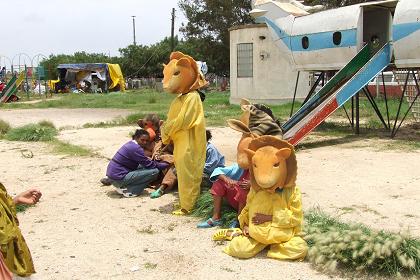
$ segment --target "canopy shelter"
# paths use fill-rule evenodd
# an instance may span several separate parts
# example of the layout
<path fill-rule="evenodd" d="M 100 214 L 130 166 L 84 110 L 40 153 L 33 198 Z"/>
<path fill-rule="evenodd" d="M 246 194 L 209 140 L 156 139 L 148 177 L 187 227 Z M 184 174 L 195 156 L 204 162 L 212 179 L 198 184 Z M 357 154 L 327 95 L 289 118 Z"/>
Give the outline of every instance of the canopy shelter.
<path fill-rule="evenodd" d="M 80 63 L 78 64 L 60 64 L 57 68 L 59 72 L 59 80 L 55 85 L 56 91 L 68 89 L 72 90 L 74 89 L 95 92 L 108 92 L 109 90 L 118 91 L 125 91 L 125 81 L 120 67 L 118 64 L 100 63 Z"/>

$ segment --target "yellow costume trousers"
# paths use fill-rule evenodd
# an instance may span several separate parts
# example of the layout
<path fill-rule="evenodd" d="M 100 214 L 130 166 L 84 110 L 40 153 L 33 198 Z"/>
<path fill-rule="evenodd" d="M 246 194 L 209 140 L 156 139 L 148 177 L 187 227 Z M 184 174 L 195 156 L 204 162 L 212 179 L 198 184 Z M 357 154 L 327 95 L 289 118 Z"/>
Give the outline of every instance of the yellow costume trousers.
<path fill-rule="evenodd" d="M 172 141 L 174 145 L 174 161 L 177 173 L 180 202 L 181 208 L 191 212 L 200 192 L 200 188 L 206 155 L 206 146 L 205 123 L 203 108 L 198 92 L 194 91 L 186 94 L 178 95 L 172 102 L 168 113 L 168 117 L 161 129 L 163 143 L 168 144 Z"/>
<path fill-rule="evenodd" d="M 228 246 L 224 248 L 224 252 L 229 255 L 235 257 L 245 259 L 250 258 L 256 255 L 264 249 L 265 247 L 270 246 L 270 248 L 267 254 L 268 257 L 281 260 L 301 260 L 306 256 L 307 252 L 307 244 L 302 238 L 297 236 L 293 237 L 288 241 L 283 243 L 277 244 L 273 244 L 269 245 L 261 243 L 250 237 L 243 236 L 239 236 L 232 239 Z"/>

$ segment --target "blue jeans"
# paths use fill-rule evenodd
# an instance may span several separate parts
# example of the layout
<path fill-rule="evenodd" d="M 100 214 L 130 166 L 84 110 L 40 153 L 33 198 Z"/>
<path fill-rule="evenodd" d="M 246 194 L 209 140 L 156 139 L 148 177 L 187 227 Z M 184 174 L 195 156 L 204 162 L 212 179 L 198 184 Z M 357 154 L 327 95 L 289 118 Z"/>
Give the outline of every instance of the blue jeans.
<path fill-rule="evenodd" d="M 160 171 L 156 168 L 152 169 L 138 169 L 130 172 L 121 180 L 112 180 L 112 183 L 115 187 L 123 189 L 127 189 L 127 191 L 133 194 L 140 194 L 149 184 L 157 179 Z"/>

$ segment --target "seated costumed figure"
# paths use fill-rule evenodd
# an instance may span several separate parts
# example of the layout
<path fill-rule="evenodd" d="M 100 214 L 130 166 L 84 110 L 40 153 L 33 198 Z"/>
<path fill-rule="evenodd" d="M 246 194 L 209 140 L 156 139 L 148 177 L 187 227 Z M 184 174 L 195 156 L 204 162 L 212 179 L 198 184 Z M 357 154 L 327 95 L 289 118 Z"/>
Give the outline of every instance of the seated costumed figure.
<path fill-rule="evenodd" d="M 273 136 L 262 136 L 251 141 L 247 150 L 250 166 L 251 188 L 247 198 L 246 206 L 242 211 L 238 218 L 242 230 L 242 234 L 233 238 L 229 244 L 223 251 L 229 255 L 240 258 L 251 258 L 270 245 L 267 257 L 283 260 L 302 260 L 307 254 L 307 244 L 300 236 L 303 219 L 300 189 L 295 185 L 297 173 L 297 163 L 293 146 L 285 141 Z"/>

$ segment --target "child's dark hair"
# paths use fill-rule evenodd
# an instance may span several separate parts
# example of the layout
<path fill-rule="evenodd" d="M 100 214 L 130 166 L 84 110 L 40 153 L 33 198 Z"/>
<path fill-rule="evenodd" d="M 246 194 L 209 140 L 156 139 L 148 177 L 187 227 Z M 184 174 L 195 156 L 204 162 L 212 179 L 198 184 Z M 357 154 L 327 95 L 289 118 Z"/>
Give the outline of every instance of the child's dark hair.
<path fill-rule="evenodd" d="M 212 134 L 210 130 L 206 130 L 206 140 L 207 142 L 211 140 L 212 138 Z"/>
<path fill-rule="evenodd" d="M 132 139 L 134 140 L 139 138 L 140 137 L 144 135 L 148 135 L 146 136 L 150 137 L 149 133 L 147 133 L 149 132 L 143 129 L 137 129 L 133 135 L 132 134 Z"/>
<path fill-rule="evenodd" d="M 157 129 L 159 128 L 160 120 L 159 116 L 155 113 L 151 114 L 147 114 L 144 118 L 143 121 L 148 121 L 152 122 L 152 123 L 155 127 Z"/>

